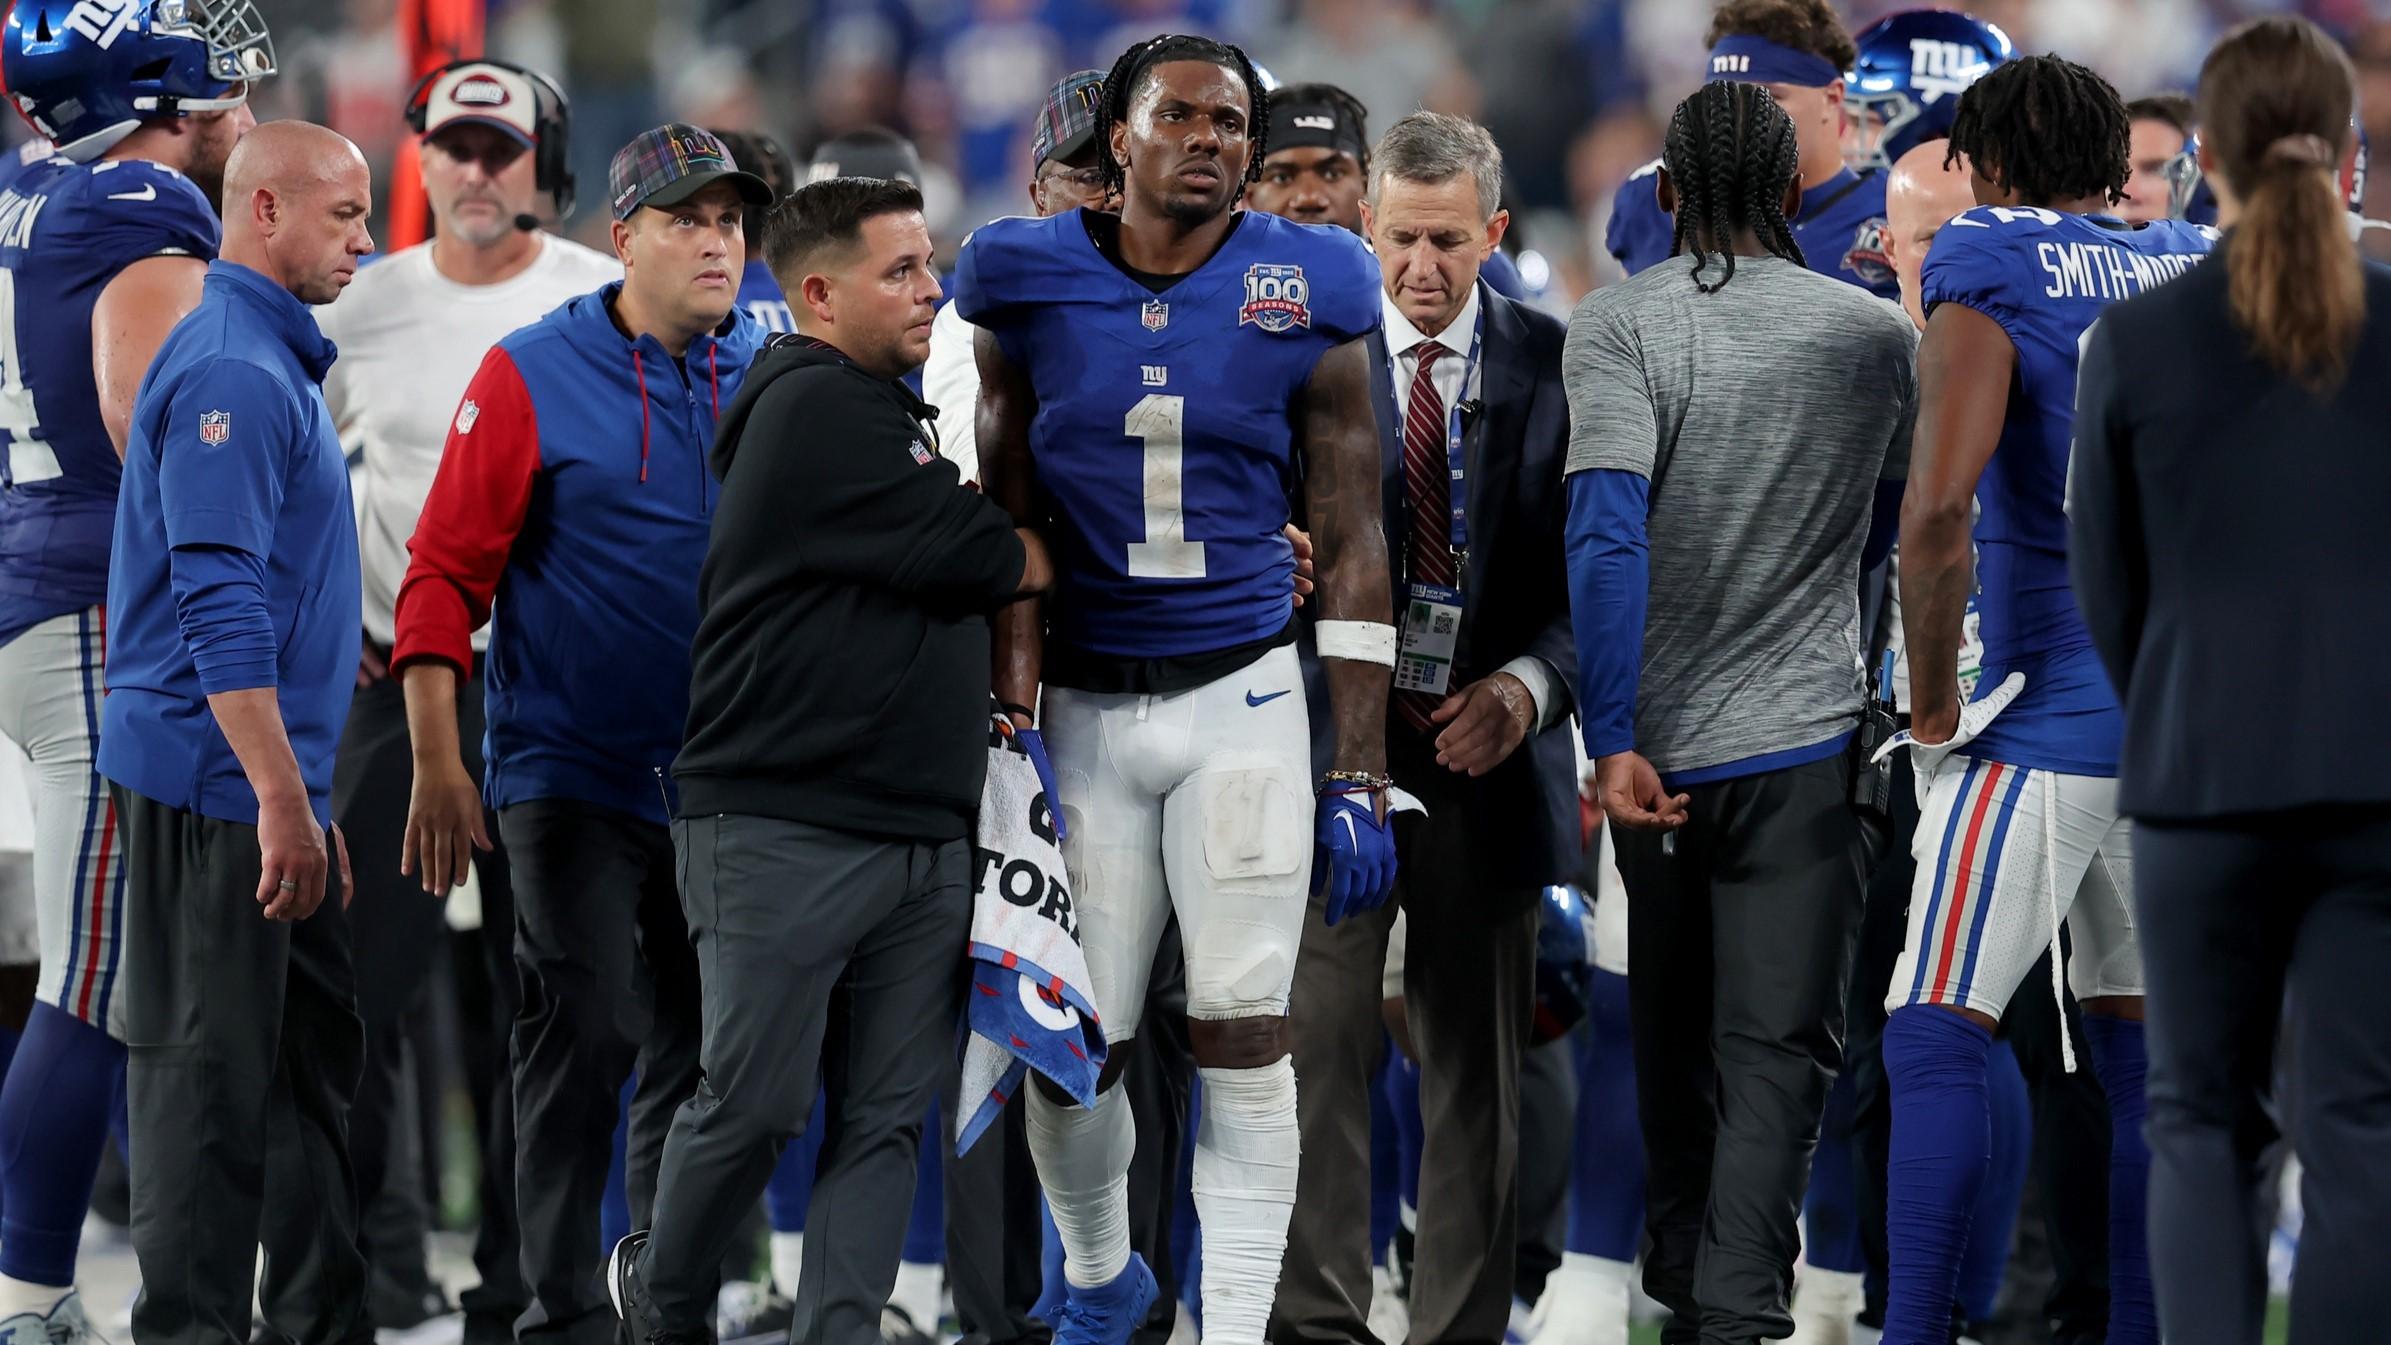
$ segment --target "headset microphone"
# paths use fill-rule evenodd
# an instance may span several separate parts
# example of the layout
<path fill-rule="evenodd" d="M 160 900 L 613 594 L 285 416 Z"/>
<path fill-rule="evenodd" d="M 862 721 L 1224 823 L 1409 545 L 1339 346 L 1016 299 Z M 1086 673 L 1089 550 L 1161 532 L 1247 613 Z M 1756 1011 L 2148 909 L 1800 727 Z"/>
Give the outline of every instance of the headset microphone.
<path fill-rule="evenodd" d="M 537 216 L 529 213 L 519 213 L 513 217 L 513 226 L 520 231 L 527 232 L 537 231 L 541 226 L 541 222 Z"/>

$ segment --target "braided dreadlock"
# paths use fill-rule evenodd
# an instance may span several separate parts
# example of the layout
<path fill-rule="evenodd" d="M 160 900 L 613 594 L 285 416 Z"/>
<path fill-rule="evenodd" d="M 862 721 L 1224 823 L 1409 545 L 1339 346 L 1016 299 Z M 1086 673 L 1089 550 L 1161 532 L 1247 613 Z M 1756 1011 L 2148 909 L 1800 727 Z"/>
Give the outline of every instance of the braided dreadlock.
<path fill-rule="evenodd" d="M 1125 165 L 1115 159 L 1111 148 L 1113 127 L 1126 124 L 1135 88 L 1154 65 L 1187 59 L 1215 64 L 1239 74 L 1248 94 L 1249 153 L 1245 172 L 1231 201 L 1241 198 L 1246 183 L 1257 181 L 1266 155 L 1270 97 L 1256 69 L 1240 47 L 1197 35 L 1171 34 L 1136 44 L 1123 53 L 1105 77 L 1093 133 L 1108 194 L 1119 196 L 1126 192 Z"/>
<path fill-rule="evenodd" d="M 1269 97 L 1274 105 L 1324 104 L 1334 109 L 1341 120 L 1352 126 L 1359 142 L 1358 165 L 1366 182 L 1370 170 L 1371 152 L 1367 110 L 1353 94 L 1336 85 L 1324 83 L 1301 83 L 1283 86 Z M 1266 155 L 1257 147 L 1255 161 L 1258 165 Z"/>
<path fill-rule="evenodd" d="M 1977 171 L 1997 186 L 2014 191 L 2022 204 L 2037 207 L 2094 196 L 2107 203 L 2120 199 L 2130 170 L 2130 119 L 2117 91 L 2093 70 L 2055 56 L 2033 54 L 2000 65 L 1962 94 L 1950 135 L 1947 165 L 1964 155 Z"/>
<path fill-rule="evenodd" d="M 1676 106 L 1667 131 L 1662 159 L 1676 197 L 1674 253 L 1693 255 L 1692 278 L 1703 293 L 1714 293 L 1732 279 L 1736 263 L 1730 242 L 1740 230 L 1751 230 L 1769 254 L 1806 266 L 1784 214 L 1784 195 L 1798 168 L 1797 136 L 1792 120 L 1760 85 L 1738 82 L 1707 83 Z M 1725 270 L 1716 284 L 1703 281 L 1714 247 L 1719 250 Z"/>

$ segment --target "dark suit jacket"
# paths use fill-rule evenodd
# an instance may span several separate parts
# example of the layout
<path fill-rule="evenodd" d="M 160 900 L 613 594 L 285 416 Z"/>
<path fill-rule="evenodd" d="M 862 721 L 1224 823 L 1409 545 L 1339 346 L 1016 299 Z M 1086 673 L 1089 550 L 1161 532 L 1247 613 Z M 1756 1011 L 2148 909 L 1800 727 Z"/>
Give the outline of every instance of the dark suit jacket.
<path fill-rule="evenodd" d="M 2318 399 L 2251 356 L 2228 311 L 2229 238 L 2208 261 L 2170 284 L 2105 311 L 2082 360 L 2073 469 L 2070 548 L 2074 587 L 2095 643 L 2126 708 L 2119 802 L 2125 813 L 2158 819 L 2197 819 L 2325 804 L 2391 802 L 2391 773 L 2382 768 L 2382 743 L 2391 740 L 2391 700 L 2383 692 L 2391 664 L 2391 545 L 2384 516 L 2391 497 L 2391 268 L 2367 265 L 2367 324 L 2344 384 Z"/>
<path fill-rule="evenodd" d="M 1457 687 L 1484 678 L 1520 654 L 1538 656 L 1552 667 L 1555 696 L 1571 701 L 1577 677 L 1564 560 L 1565 497 L 1561 485 L 1570 424 L 1560 365 L 1566 325 L 1546 313 L 1503 297 L 1482 284 L 1478 292 L 1485 325 L 1478 399 L 1484 409 L 1465 424 L 1469 550 L 1455 677 Z M 1437 806 L 1461 806 L 1482 849 L 1475 867 L 1492 887 L 1539 889 L 1576 873 L 1580 855 L 1575 759 L 1565 703 L 1550 728 L 1533 733 L 1500 767 L 1475 781 L 1437 769 L 1427 782 L 1402 772 L 1398 740 L 1418 733 L 1391 711 L 1387 733 L 1400 784 Z M 1398 619 L 1402 609 L 1402 556 L 1410 513 L 1404 495 L 1399 415 L 1384 333 L 1368 337 L 1382 453 L 1383 509 Z M 1304 652 L 1313 713 L 1315 763 L 1324 770 L 1332 743 L 1324 680 L 1306 631 Z"/>

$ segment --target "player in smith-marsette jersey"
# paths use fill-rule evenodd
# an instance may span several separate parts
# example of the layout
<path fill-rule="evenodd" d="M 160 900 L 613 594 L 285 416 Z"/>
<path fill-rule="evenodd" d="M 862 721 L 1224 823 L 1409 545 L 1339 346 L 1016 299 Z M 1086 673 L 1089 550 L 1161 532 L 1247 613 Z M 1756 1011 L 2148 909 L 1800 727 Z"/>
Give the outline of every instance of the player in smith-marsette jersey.
<path fill-rule="evenodd" d="M 1987 1165 L 1986 1061 L 2000 1017 L 2065 918 L 2073 939 L 2067 970 L 2112 1119 L 2108 1345 L 2153 1345 L 2157 1338 L 2146 1251 L 2141 960 L 2130 915 L 2131 835 L 2115 804 L 2121 713 L 2069 588 L 2065 507 L 2080 342 L 2103 308 L 2178 276 L 2210 251 L 2214 231 L 2170 220 L 2131 227 L 2109 213 L 2127 178 L 2128 116 L 2115 90 L 2086 68 L 2041 55 L 2006 64 L 1963 94 L 1950 145 L 1972 165 L 1978 207 L 1955 218 L 1935 237 L 1921 277 L 1928 322 L 1920 353 L 1921 410 L 1902 527 L 1902 593 L 1913 702 L 1912 752 L 1922 805 L 1907 942 L 1889 988 L 1883 1050 L 1894 1098 L 1887 1222 L 1891 1269 L 1884 1345 L 1944 1345 L 1967 1222 Z M 1961 707 L 1955 668 L 1963 607 L 1977 590 L 1984 658 L 1974 704 Z M 1971 565 L 1970 501 L 1980 503 Z"/>
<path fill-rule="evenodd" d="M 1106 77 L 1095 139 L 1123 211 L 998 221 L 977 231 L 962 250 L 954 286 L 960 315 L 979 327 L 981 465 L 989 492 L 1026 524 L 1049 526 L 1059 576 L 1041 637 L 1038 607 L 1024 602 L 998 619 L 998 697 L 1026 728 L 1041 683 L 1084 947 L 1107 1042 L 1133 1037 L 1157 940 L 1175 906 L 1185 944 L 1191 1043 L 1205 1089 L 1206 1117 L 1195 1145 L 1193 1191 L 1203 1231 L 1204 1339 L 1250 1345 L 1263 1340 L 1297 1183 L 1296 1084 L 1284 1024 L 1315 848 L 1308 706 L 1294 645 L 1289 492 L 1300 485 L 1317 551 L 1319 637 L 1338 744 L 1317 804 L 1316 843 L 1335 909 L 1382 902 L 1391 890 L 1395 855 L 1384 821 L 1384 727 L 1395 645 L 1366 336 L 1380 319 L 1378 267 L 1355 234 L 1232 207 L 1267 149 L 1268 97 L 1243 52 L 1206 39 L 1174 35 L 1133 46 Z M 1067 1298 L 1054 1324 L 1057 1345 L 1122 1345 L 1147 1311 L 1156 1281 L 1130 1249 L 1125 1185 L 1135 1139 L 1114 1050 L 1095 1106 L 1081 1109 L 1039 1085 L 1027 1099 L 1030 1145 L 1064 1246 Z"/>
<path fill-rule="evenodd" d="M 0 1095 L 0 1155 L 6 1225 L 0 1232 L 0 1337 L 46 1330 L 58 1340 L 90 1332 L 73 1288 L 77 1246 L 125 1057 L 117 966 L 122 844 L 107 793 L 94 769 L 105 646 L 104 598 L 121 456 L 135 392 L 168 330 L 195 305 L 220 236 L 213 198 L 234 142 L 249 126 L 247 82 L 274 72 L 268 32 L 245 0 L 17 0 L 0 32 L 0 73 L 13 104 L 55 148 L 52 156 L 22 166 L 0 191 L 0 439 L 7 447 L 0 487 L 0 728 L 32 758 L 36 836 L 34 887 L 42 962 L 38 998 Z"/>

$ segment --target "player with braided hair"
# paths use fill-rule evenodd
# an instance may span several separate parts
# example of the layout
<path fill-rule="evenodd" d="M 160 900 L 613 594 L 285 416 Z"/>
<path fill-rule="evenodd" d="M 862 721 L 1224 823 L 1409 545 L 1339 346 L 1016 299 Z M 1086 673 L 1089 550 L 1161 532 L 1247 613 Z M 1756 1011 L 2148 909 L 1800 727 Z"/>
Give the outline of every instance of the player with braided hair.
<path fill-rule="evenodd" d="M 2129 907 L 2133 836 L 2116 803 L 2122 714 L 2069 587 L 2066 504 L 2080 344 L 2103 308 L 2177 276 L 2208 254 L 2215 231 L 2167 219 L 2132 226 L 2110 213 L 2128 178 L 2129 117 L 2116 92 L 2094 72 L 2054 56 L 2031 56 L 1999 66 L 1963 94 L 1950 139 L 1951 162 L 1966 156 L 1979 206 L 1952 219 L 1933 240 L 1919 282 L 1927 323 L 1919 357 L 1920 405 L 1912 477 L 1902 514 L 1901 608 L 1911 676 L 1912 750 L 1922 808 L 1906 943 L 1888 989 L 1883 1047 L 1893 1106 L 1889 1168 L 1887 1345 L 1942 1345 L 1964 1245 L 1987 1166 L 1987 1059 L 1999 1021 L 2065 918 L 2073 940 L 2065 971 L 2080 1005 L 2093 1068 L 2111 1105 L 2108 1345 L 2152 1345 L 2158 1337 L 2146 1256 L 2141 956 Z M 1963 706 L 1955 659 L 1969 596 L 1974 593 L 1984 651 L 1973 703 Z"/>
<path fill-rule="evenodd" d="M 1883 251 L 1885 175 L 1874 167 L 1856 170 L 1846 165 L 1842 150 L 1847 72 L 1858 50 L 1828 0 L 1725 0 L 1708 29 L 1705 80 L 1756 85 L 1782 108 L 1791 121 L 1800 195 L 1785 213 L 1789 235 L 1812 268 L 1892 300 L 1898 297 L 1898 281 Z M 1615 196 L 1605 247 L 1631 276 L 1674 255 L 1683 243 L 1684 214 L 1673 224 L 1653 189 L 1662 163 L 1657 160 L 1634 173 Z M 1715 137 L 1731 128 L 1704 126 L 1695 133 Z M 1677 189 L 1682 197 L 1690 186 L 1681 175 Z"/>
<path fill-rule="evenodd" d="M 1657 195 L 1674 220 L 1672 254 L 1694 257 L 1691 274 L 1698 289 L 1711 294 L 1731 280 L 1735 270 L 1734 238 L 1747 229 L 1767 253 L 1806 266 L 1806 260 L 1787 223 L 1788 214 L 1798 207 L 1799 195 L 1780 184 L 1793 183 L 1797 166 L 1797 137 L 1792 123 L 1758 85 L 1736 82 L 1708 84 L 1678 105 L 1667 130 Z M 1714 283 L 1702 279 L 1716 251 L 1723 272 Z"/>
<path fill-rule="evenodd" d="M 1654 195 L 1677 219 L 1678 258 L 1586 296 L 1573 314 L 1561 364 L 1573 425 L 1566 467 L 1567 562 L 1579 665 L 1579 714 L 1633 922 L 1629 996 L 1647 1181 L 1645 1288 L 1674 1314 L 1665 1339 L 1743 1342 L 1785 1338 L 1801 1201 L 1841 1049 L 1852 955 L 1861 917 L 1868 839 L 1851 793 L 1864 698 L 1854 670 L 1861 645 L 1860 574 L 1890 550 L 1915 405 L 1914 331 L 1898 308 L 1807 267 L 1784 219 L 1801 194 L 1795 123 L 1762 87 L 1716 81 L 1685 98 L 1672 117 Z"/>
<path fill-rule="evenodd" d="M 1386 817 L 1386 711 L 1396 647 L 1367 335 L 1380 324 L 1379 268 L 1357 235 L 1233 207 L 1267 151 L 1270 101 L 1243 52 L 1207 39 L 1171 35 L 1131 47 L 1108 75 L 1095 136 L 1122 209 L 1001 220 L 975 231 L 957 261 L 954 308 L 979 330 L 978 444 L 984 486 L 1023 523 L 1045 527 L 1060 558 L 1053 602 L 1019 604 L 996 618 L 996 693 L 1024 734 L 1049 733 L 1067 863 L 1095 1007 L 1110 1049 L 1093 1096 L 1072 1099 L 1042 1079 L 1026 1097 L 1029 1142 L 1065 1252 L 1066 1300 L 1053 1322 L 1057 1345 L 1124 1345 L 1156 1295 L 1154 1276 L 1130 1249 L 1126 1177 L 1137 1136 L 1117 1081 L 1138 1027 L 1158 938 L 1175 910 L 1185 948 L 1190 1046 L 1206 1093 L 1192 1184 L 1202 1235 L 1205 1340 L 1261 1345 L 1284 1254 L 1300 1145 L 1285 1013 L 1315 870 L 1339 909 L 1370 909 L 1392 894 L 1395 857 Z M 1300 468 L 1317 569 L 1316 626 L 1335 740 L 1328 774 L 1313 780 L 1309 696 L 1296 654 L 1288 488 Z"/>
<path fill-rule="evenodd" d="M 1247 166 L 1230 199 L 1232 204 L 1242 197 L 1246 184 L 1260 180 L 1263 163 L 1270 150 L 1269 136 L 1272 96 L 1242 48 L 1197 35 L 1170 33 L 1127 48 L 1107 74 L 1098 106 L 1095 140 L 1108 196 L 1119 197 L 1126 185 L 1126 166 L 1115 132 L 1129 122 L 1131 99 L 1141 80 L 1158 64 L 1183 61 L 1217 65 L 1235 74 L 1248 98 Z"/>

